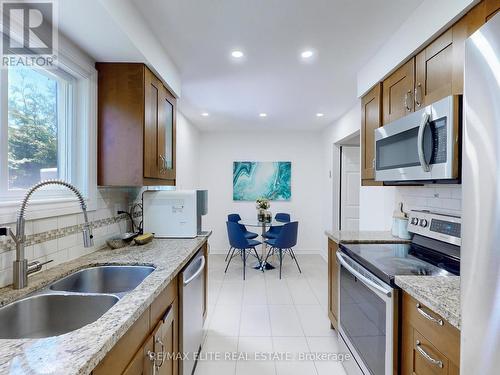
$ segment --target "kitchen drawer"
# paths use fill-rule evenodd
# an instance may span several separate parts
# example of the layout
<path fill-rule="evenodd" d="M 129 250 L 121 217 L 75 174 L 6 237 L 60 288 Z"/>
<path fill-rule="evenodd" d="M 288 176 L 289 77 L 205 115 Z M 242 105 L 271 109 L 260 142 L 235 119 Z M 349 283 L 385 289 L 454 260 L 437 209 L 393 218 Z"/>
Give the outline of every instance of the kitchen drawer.
<path fill-rule="evenodd" d="M 150 330 L 156 327 L 157 324 L 164 315 L 166 311 L 172 304 L 176 298 L 178 293 L 177 284 L 177 278 L 174 278 L 155 300 L 152 304 L 150 310 Z"/>
<path fill-rule="evenodd" d="M 460 364 L 460 332 L 443 318 L 416 300 L 406 293 L 403 293 L 403 309 L 402 314 L 403 320 L 412 326 L 422 335 L 433 344 L 435 348 L 456 364 Z"/>
<path fill-rule="evenodd" d="M 428 340 L 416 330 L 413 330 L 413 373 L 416 374 L 449 375 L 449 359 L 442 353 Z"/>

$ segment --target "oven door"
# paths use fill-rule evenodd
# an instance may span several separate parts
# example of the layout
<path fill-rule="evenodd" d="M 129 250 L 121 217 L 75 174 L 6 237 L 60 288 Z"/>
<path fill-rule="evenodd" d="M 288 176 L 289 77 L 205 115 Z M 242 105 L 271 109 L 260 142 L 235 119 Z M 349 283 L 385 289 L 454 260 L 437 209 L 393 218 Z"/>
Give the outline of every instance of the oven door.
<path fill-rule="evenodd" d="M 340 308 L 339 321 L 340 344 L 349 350 L 355 360 L 342 362 L 349 375 L 361 374 L 366 375 L 388 375 L 397 374 L 397 354 L 395 342 L 398 333 L 397 326 L 397 290 L 384 283 L 342 252 L 336 252 L 340 264 L 339 301 Z"/>
<path fill-rule="evenodd" d="M 375 180 L 391 182 L 404 181 L 459 179 L 458 162 L 458 132 L 460 104 L 460 96 L 449 96 L 437 102 L 392 123 L 375 130 Z"/>

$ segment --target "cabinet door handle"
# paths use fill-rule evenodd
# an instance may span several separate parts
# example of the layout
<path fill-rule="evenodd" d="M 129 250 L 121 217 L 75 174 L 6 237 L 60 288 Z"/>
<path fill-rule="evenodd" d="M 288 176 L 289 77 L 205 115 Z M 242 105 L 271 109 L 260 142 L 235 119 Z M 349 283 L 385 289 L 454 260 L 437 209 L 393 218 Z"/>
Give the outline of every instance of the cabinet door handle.
<path fill-rule="evenodd" d="M 422 88 L 421 83 L 418 83 L 416 88 L 415 89 L 415 103 L 417 107 L 420 107 L 422 104 Z"/>
<path fill-rule="evenodd" d="M 407 111 L 410 112 L 411 110 L 411 108 L 408 103 L 409 103 L 411 95 L 412 95 L 412 91 L 411 90 L 407 90 L 409 91 L 405 94 L 404 100 L 404 104 Z"/>
<path fill-rule="evenodd" d="M 419 353 L 429 362 L 434 365 L 438 366 L 439 368 L 443 368 L 443 363 L 441 360 L 437 360 L 431 357 L 425 350 L 421 348 L 421 342 L 418 340 L 416 340 L 416 348 Z"/>
<path fill-rule="evenodd" d="M 160 154 L 159 156 L 160 162 L 160 173 L 165 173 L 165 158 L 164 156 Z"/>
<path fill-rule="evenodd" d="M 376 165 L 376 160 L 377 159 L 373 158 L 372 163 L 372 168 L 375 169 Z"/>
<path fill-rule="evenodd" d="M 155 375 L 156 373 L 157 368 L 156 364 L 157 356 L 156 352 L 148 351 L 147 354 L 148 359 L 153 363 L 153 371 L 152 375 Z"/>
<path fill-rule="evenodd" d="M 418 303 L 416 304 L 416 308 L 419 313 L 420 314 L 428 320 L 429 320 L 441 326 L 445 325 L 442 319 L 437 319 L 432 316 L 423 310 L 421 305 L 422 304 Z"/>
<path fill-rule="evenodd" d="M 160 337 L 156 337 L 155 340 L 156 343 L 160 344 L 161 350 L 159 354 L 157 351 L 156 355 L 157 357 L 159 356 L 161 357 L 161 361 L 159 365 L 156 365 L 156 361 L 154 365 L 158 367 L 156 368 L 160 368 L 163 366 L 165 358 L 166 353 L 165 352 L 165 346 Z"/>

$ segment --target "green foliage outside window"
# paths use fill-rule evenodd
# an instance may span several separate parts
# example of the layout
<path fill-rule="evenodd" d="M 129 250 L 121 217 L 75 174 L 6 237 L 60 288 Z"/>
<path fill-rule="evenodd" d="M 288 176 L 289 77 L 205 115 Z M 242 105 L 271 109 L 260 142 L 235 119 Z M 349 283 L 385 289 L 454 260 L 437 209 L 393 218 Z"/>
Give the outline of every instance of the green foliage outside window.
<path fill-rule="evenodd" d="M 8 150 L 9 188 L 16 189 L 29 187 L 40 180 L 40 170 L 44 168 L 57 168 L 58 162 L 57 81 L 34 70 L 22 69 L 13 69 L 9 71 L 8 100 Z"/>

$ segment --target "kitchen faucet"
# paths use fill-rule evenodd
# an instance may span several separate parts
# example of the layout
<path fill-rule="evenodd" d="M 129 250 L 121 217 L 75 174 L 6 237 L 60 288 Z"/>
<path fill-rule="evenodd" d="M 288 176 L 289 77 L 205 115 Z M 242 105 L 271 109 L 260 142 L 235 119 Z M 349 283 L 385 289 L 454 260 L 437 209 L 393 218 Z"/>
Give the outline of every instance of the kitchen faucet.
<path fill-rule="evenodd" d="M 88 248 L 93 246 L 93 240 L 92 229 L 88 221 L 87 209 L 85 201 L 79 190 L 71 184 L 62 180 L 45 180 L 35 185 L 28 190 L 22 202 L 18 212 L 16 228 L 16 234 L 13 233 L 11 229 L 6 227 L 0 228 L 0 236 L 11 236 L 16 245 L 16 259 L 13 263 L 13 289 L 21 289 L 27 287 L 27 279 L 28 275 L 41 270 L 42 266 L 50 261 L 44 263 L 36 262 L 29 263 L 25 256 L 24 247 L 25 249 L 25 213 L 28 202 L 34 192 L 40 188 L 49 185 L 61 185 L 72 191 L 78 198 L 84 216 L 83 233 L 83 239 L 84 247 Z"/>

